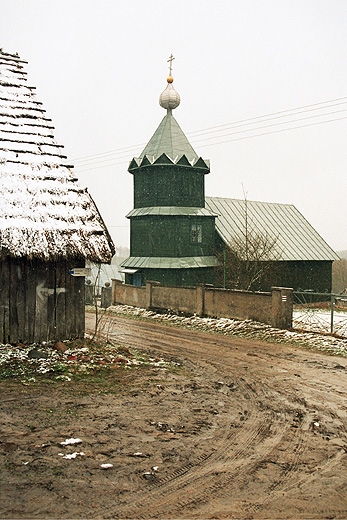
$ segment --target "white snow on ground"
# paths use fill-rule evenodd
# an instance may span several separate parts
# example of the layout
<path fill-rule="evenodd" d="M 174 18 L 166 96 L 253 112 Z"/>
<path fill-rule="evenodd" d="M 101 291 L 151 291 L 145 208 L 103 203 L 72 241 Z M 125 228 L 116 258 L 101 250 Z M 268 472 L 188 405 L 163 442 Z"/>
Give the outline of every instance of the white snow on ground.
<path fill-rule="evenodd" d="M 322 351 L 334 355 L 338 355 L 347 356 L 347 338 L 336 337 L 332 335 L 328 334 L 312 332 L 305 332 L 294 330 L 285 330 L 277 329 L 265 324 L 248 320 L 243 321 L 224 318 L 205 318 L 197 316 L 185 317 L 169 313 L 161 314 L 143 309 L 122 305 L 118 305 L 107 308 L 108 313 L 131 315 L 141 318 L 150 319 L 179 325 L 198 330 L 219 332 L 225 334 L 279 343 L 294 344 L 309 349 Z"/>
<path fill-rule="evenodd" d="M 294 308 L 293 317 L 293 328 L 301 329 L 324 333 L 330 333 L 331 329 L 331 311 L 329 310 L 306 309 L 296 310 Z M 347 308 L 346 311 L 335 311 L 333 314 L 333 332 L 338 335 L 347 337 Z"/>
<path fill-rule="evenodd" d="M 85 341 L 68 348 L 66 347 L 72 342 L 65 342 L 66 351 L 62 351 L 55 348 L 54 342 L 48 343 L 26 345 L 22 344 L 14 345 L 6 344 L 0 345 L 0 380 L 9 377 L 18 377 L 25 384 L 36 383 L 36 376 L 49 374 L 53 380 L 71 382 L 75 373 L 89 373 L 105 365 L 116 367 L 117 365 L 129 368 L 133 366 L 148 365 L 164 369 L 177 364 L 172 361 L 166 361 L 160 358 L 155 358 L 133 349 L 124 349 L 121 345 L 106 341 L 102 348 L 86 337 Z M 77 444 L 81 439 L 67 439 L 62 445 Z"/>

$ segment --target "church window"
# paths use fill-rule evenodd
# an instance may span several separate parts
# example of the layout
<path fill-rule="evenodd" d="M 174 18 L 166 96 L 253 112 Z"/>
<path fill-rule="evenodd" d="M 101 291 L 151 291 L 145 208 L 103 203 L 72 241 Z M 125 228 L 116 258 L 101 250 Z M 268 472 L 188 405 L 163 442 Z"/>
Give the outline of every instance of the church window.
<path fill-rule="evenodd" d="M 191 241 L 194 243 L 201 243 L 202 241 L 202 225 L 200 224 L 192 224 L 191 229 Z"/>

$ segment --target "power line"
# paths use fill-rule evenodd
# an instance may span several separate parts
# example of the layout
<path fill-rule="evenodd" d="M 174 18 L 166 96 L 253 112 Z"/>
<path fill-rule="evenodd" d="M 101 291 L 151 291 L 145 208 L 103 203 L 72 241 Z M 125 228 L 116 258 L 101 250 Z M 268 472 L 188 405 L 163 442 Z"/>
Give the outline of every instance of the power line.
<path fill-rule="evenodd" d="M 342 104 L 347 103 L 347 97 L 343 97 L 327 101 L 303 106 L 276 112 L 241 120 L 212 127 L 202 130 L 201 131 L 217 129 L 219 128 L 236 124 L 245 123 L 256 120 L 271 116 L 277 116 L 268 118 L 271 119 L 275 119 L 281 117 L 287 117 L 287 116 L 279 114 L 285 114 L 289 112 L 301 111 L 297 113 L 303 113 L 309 111 L 316 110 L 320 110 L 323 108 L 328 108 Z M 200 131 L 193 131 L 188 135 L 191 135 Z M 326 105 L 328 103 L 333 103 L 333 105 Z M 341 101 L 341 103 L 336 103 L 337 101 Z M 319 106 L 317 105 L 325 105 L 327 106 Z M 308 110 L 301 110 L 303 109 L 310 109 Z M 291 115 L 288 113 L 288 117 Z M 310 108 L 315 107 L 317 108 Z"/>
<path fill-rule="evenodd" d="M 111 154 L 125 152 L 123 151 L 128 151 L 136 148 L 137 150 L 139 146 L 144 146 L 144 144 L 138 144 L 140 145 L 135 145 L 118 149 L 91 155 L 82 157 L 80 158 L 73 159 L 74 162 L 83 161 L 88 159 L 89 158 Z"/>
<path fill-rule="evenodd" d="M 331 115 L 347 111 L 347 107 L 346 109 L 330 112 L 322 115 L 320 114 L 313 115 L 302 118 L 295 119 L 288 121 L 274 123 L 267 125 L 261 126 L 254 129 L 252 128 L 247 129 L 229 133 L 222 135 L 217 136 L 218 138 L 241 133 L 249 132 L 266 128 L 276 126 L 293 123 L 306 120 L 324 116 Z M 212 137 L 207 137 L 194 142 L 200 142 L 217 138 L 213 135 Z M 292 128 L 289 127 L 288 130 Z M 320 123 L 322 122 L 318 122 L 318 124 Z"/>
<path fill-rule="evenodd" d="M 280 118 L 286 118 L 317 110 L 323 110 L 347 103 L 347 97 L 322 102 L 303 106 L 292 109 L 275 112 L 252 118 L 240 120 L 235 122 L 216 126 L 188 133 L 193 143 L 199 143 L 204 141 L 218 139 L 247 132 L 255 132 L 261 129 L 268 128 L 273 126 L 288 125 L 300 121 L 313 118 L 324 117 L 346 111 L 347 109 L 321 113 L 301 118 L 278 122 L 267 125 L 239 130 L 236 129 L 247 126 L 260 124 L 264 122 L 276 120 Z M 132 150 L 137 151 L 143 144 L 126 147 L 81 158 L 74 161 L 84 162 L 86 164 L 75 164 L 79 171 L 88 171 L 97 168 L 101 168 L 123 164 L 127 161 L 112 162 L 123 158 L 128 160 Z M 269 132 L 257 133 L 250 136 L 242 137 L 200 145 L 202 147 L 261 136 L 320 124 L 345 119 L 344 117 L 315 122 L 311 124 L 285 128 Z M 215 132 L 226 132 L 229 130 L 236 130 L 236 131 L 197 139 L 195 138 Z M 105 156 L 112 155 L 109 157 Z"/>
<path fill-rule="evenodd" d="M 213 132 L 226 127 L 238 125 L 237 127 L 252 124 L 256 124 L 258 120 L 263 120 L 263 121 L 291 116 L 296 114 L 290 114 L 290 112 L 297 112 L 296 115 L 314 110 L 320 110 L 343 104 L 347 102 L 347 97 L 343 97 L 327 101 L 303 106 L 262 115 L 251 118 L 239 120 L 231 123 L 210 127 L 200 130 L 194 131 L 187 133 L 187 136 L 192 136 L 195 134 L 200 134 Z M 141 146 L 145 146 L 145 142 L 141 144 L 125 147 L 80 158 L 76 158 L 75 161 L 82 161 L 87 160 L 90 158 L 106 155 L 113 154 L 113 155 L 121 153 L 125 151 L 137 150 Z M 328 103 L 334 103 L 329 105 Z M 309 110 L 302 110 L 307 109 Z"/>
<path fill-rule="evenodd" d="M 314 123 L 310 123 L 305 125 L 299 125 L 294 127 L 286 128 L 258 134 L 250 136 L 245 136 L 225 141 L 221 141 L 216 143 L 201 145 L 201 147 L 205 147 L 214 145 L 227 143 L 229 142 L 242 140 L 260 136 L 283 132 L 302 128 L 319 125 L 320 124 L 328 123 L 347 119 L 347 116 L 344 117 L 331 119 Z"/>
<path fill-rule="evenodd" d="M 304 125 L 299 125 L 294 127 L 290 127 L 267 132 L 263 132 L 261 133 L 248 136 L 244 136 L 236 138 L 228 139 L 224 141 L 218 141 L 213 143 L 203 144 L 199 146 L 202 148 L 222 144 L 237 141 L 254 138 L 277 133 L 281 133 L 287 131 L 294 130 L 307 127 L 315 126 L 326 123 L 343 120 L 347 119 L 347 116 L 339 118 L 335 118 L 323 121 L 308 124 Z M 79 172 L 94 170 L 97 168 L 102 168 L 124 164 L 125 162 L 129 163 L 131 161 L 122 161 L 104 165 L 98 164 L 89 168 L 79 168 L 77 167 Z"/>

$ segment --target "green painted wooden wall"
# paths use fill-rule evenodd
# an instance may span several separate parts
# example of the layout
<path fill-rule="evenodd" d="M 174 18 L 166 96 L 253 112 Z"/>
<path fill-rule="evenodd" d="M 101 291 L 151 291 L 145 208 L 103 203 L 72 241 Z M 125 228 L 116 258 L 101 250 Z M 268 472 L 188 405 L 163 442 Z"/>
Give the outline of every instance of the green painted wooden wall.
<path fill-rule="evenodd" d="M 215 217 L 165 216 L 144 216 L 132 218 L 131 241 L 131 256 L 139 257 L 142 256 L 159 256 L 178 257 L 207 256 L 211 255 L 214 248 L 215 230 Z M 201 225 L 201 242 L 194 242 L 192 235 L 192 226 Z"/>
<path fill-rule="evenodd" d="M 204 173 L 198 170 L 186 167 L 171 165 L 165 166 L 155 166 L 142 168 L 138 171 L 134 173 L 134 208 L 160 206 L 176 206 L 183 207 L 187 206 L 204 207 L 205 201 L 204 178 Z"/>

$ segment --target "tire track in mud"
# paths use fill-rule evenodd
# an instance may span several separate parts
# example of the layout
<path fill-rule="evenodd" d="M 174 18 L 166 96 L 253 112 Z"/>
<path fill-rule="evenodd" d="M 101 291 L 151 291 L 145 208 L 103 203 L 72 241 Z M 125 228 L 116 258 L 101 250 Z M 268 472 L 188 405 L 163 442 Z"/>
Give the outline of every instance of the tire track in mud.
<path fill-rule="evenodd" d="M 235 382 L 240 392 L 246 397 L 248 404 L 247 428 L 243 427 L 239 432 L 230 431 L 232 424 L 228 423 L 222 428 L 228 432 L 223 438 L 213 438 L 214 451 L 209 453 L 182 467 L 164 478 L 154 482 L 149 494 L 148 487 L 138 492 L 136 498 L 131 507 L 122 509 L 121 516 L 141 518 L 142 510 L 148 519 L 148 509 L 152 511 L 150 516 L 155 517 L 162 513 L 167 514 L 167 510 L 178 513 L 192 504 L 211 502 L 214 498 L 237 478 L 241 479 L 250 470 L 250 466 L 256 465 L 257 460 L 273 449 L 273 445 L 280 442 L 285 432 L 285 426 L 288 421 L 288 417 L 282 413 L 280 418 L 267 411 L 259 413 L 258 404 L 264 392 L 265 384 L 257 388 L 252 384 L 240 379 Z M 151 339 L 151 348 L 159 349 L 161 354 L 166 350 L 168 337 L 164 343 L 159 341 L 155 338 Z M 208 365 L 211 369 L 213 364 L 220 366 L 220 359 L 216 358 L 212 362 L 202 363 L 200 358 L 199 364 Z M 183 493 L 190 495 L 188 499 L 177 502 L 176 496 Z M 176 348 L 189 358 L 185 339 L 185 346 Z M 116 511 L 107 510 L 104 514 L 114 516 Z M 259 447 L 259 456 L 254 456 L 255 447 Z M 264 442 L 270 445 L 264 452 Z M 139 342 L 132 337 L 132 345 Z M 159 503 L 161 508 L 152 506 Z M 143 346 L 142 339 L 139 345 Z M 168 336 L 176 336 L 176 333 Z"/>
<path fill-rule="evenodd" d="M 275 426 L 269 427 L 269 415 L 264 416 L 260 422 L 258 414 L 254 414 L 254 418 L 249 421 L 247 432 L 242 429 L 233 440 L 240 446 L 236 448 L 225 442 L 215 441 L 216 451 L 209 457 L 196 464 L 192 464 L 182 475 L 180 470 L 154 484 L 156 488 L 149 492 L 147 488 L 144 492 L 137 495 L 135 503 L 129 508 L 122 509 L 121 516 L 128 518 L 146 518 L 176 515 L 186 509 L 198 504 L 210 503 L 214 502 L 217 495 L 228 493 L 226 489 L 234 482 L 236 478 L 240 481 L 251 469 L 269 451 L 273 450 L 273 444 L 280 441 L 285 430 L 283 425 L 285 421 L 277 421 Z M 187 498 L 177 501 L 177 496 L 182 496 L 183 493 Z M 264 449 L 264 442 L 269 443 L 268 447 Z M 259 454 L 253 452 L 259 449 Z M 109 511 L 113 517 L 114 512 Z"/>
<path fill-rule="evenodd" d="M 263 509 L 266 504 L 273 500 L 275 496 L 287 489 L 295 486 L 300 478 L 297 474 L 300 466 L 300 461 L 306 449 L 304 441 L 304 432 L 310 421 L 310 416 L 300 418 L 300 427 L 297 425 L 291 427 L 288 433 L 289 439 L 282 438 L 281 451 L 285 455 L 282 461 L 276 451 L 277 447 L 276 445 L 267 456 L 267 461 L 272 455 L 271 463 L 277 464 L 282 469 L 277 479 L 268 486 L 264 491 L 262 498 L 253 503 L 246 506 L 245 509 L 250 513 L 257 513 Z M 296 412 L 296 414 L 301 414 L 301 412 Z"/>
<path fill-rule="evenodd" d="M 200 457 L 193 462 L 180 468 L 164 478 L 152 483 L 150 491 L 147 486 L 137 493 L 136 499 L 129 508 L 122 509 L 120 517 L 129 518 L 142 518 L 142 513 L 147 517 L 154 517 L 162 514 L 167 515 L 167 511 L 178 513 L 190 503 L 209 501 L 212 494 L 221 488 L 235 476 L 233 475 L 223 476 L 226 467 L 230 464 L 249 456 L 249 451 L 256 441 L 257 437 L 263 438 L 264 434 L 268 429 L 268 424 L 265 420 L 256 428 L 251 428 L 247 435 L 243 432 L 239 432 L 239 443 L 243 446 L 233 452 L 231 457 L 229 447 L 232 440 L 233 434 L 228 434 L 222 439 L 213 438 L 214 451 L 205 456 Z M 177 502 L 177 495 L 190 494 L 189 500 Z M 109 518 L 115 517 L 115 511 L 108 509 Z M 218 483 L 214 482 L 216 473 L 222 476 Z M 153 511 L 148 515 L 149 510 Z"/>
<path fill-rule="evenodd" d="M 195 364 L 197 368 L 207 372 L 211 381 L 217 373 L 221 378 L 226 372 L 237 386 L 248 410 L 247 418 L 236 432 L 231 419 L 220 426 L 225 435 L 215 435 L 210 442 L 214 449 L 179 468 L 169 475 L 145 485 L 135 493 L 132 504 L 119 504 L 117 508 L 104 508 L 98 513 L 107 518 L 176 518 L 188 511 L 194 516 L 200 506 L 206 504 L 218 511 L 218 502 L 224 498 L 232 499 L 239 489 L 246 488 L 251 475 L 269 461 L 277 467 L 276 479 L 264 485 L 260 494 L 248 498 L 244 502 L 244 512 L 257 516 L 265 506 L 285 490 L 291 489 L 300 482 L 308 482 L 312 476 L 312 471 L 303 477 L 301 466 L 302 458 L 308 446 L 305 437 L 313 418 L 301 393 L 288 375 L 282 388 L 276 383 L 276 389 L 272 383 L 257 380 L 256 342 L 249 346 L 250 370 L 245 371 L 246 340 L 173 327 L 159 324 L 123 320 L 117 316 L 113 320 L 117 330 L 113 331 L 113 325 L 109 326 L 109 338 L 136 348 L 154 350 L 162 356 L 172 356 Z M 262 365 L 271 364 L 271 350 L 261 351 Z M 243 353 L 238 353 L 238 346 L 241 342 Z M 273 357 L 284 357 L 273 352 Z"/>
<path fill-rule="evenodd" d="M 244 443 L 242 449 L 234 450 L 230 450 L 225 455 L 225 459 L 220 467 L 226 471 L 229 469 L 229 473 L 218 480 L 220 481 L 215 483 L 213 473 L 209 475 L 212 468 L 205 468 L 201 475 L 193 475 L 194 480 L 190 483 L 194 488 L 194 494 L 187 500 L 181 501 L 178 508 L 174 506 L 174 510 L 178 513 L 183 509 L 196 504 L 203 504 L 209 502 L 210 505 L 216 502 L 216 497 L 222 491 L 225 495 L 226 487 L 233 483 L 237 477 L 239 482 L 245 478 L 260 461 L 273 452 L 280 441 L 287 432 L 285 425 L 288 421 L 288 417 L 283 414 L 280 421 L 278 417 L 274 427 L 274 421 L 271 421 L 271 427 L 269 426 L 270 416 L 265 416 L 260 425 L 256 426 L 256 420 L 253 420 L 252 429 L 246 441 L 244 432 L 240 432 L 240 442 Z M 276 483 L 271 487 L 275 488 L 280 487 L 287 481 L 291 471 L 296 469 L 303 447 L 303 436 L 299 433 L 297 442 L 288 443 L 288 450 L 291 451 L 291 444 L 295 444 L 295 450 L 296 456 L 294 461 L 285 469 Z M 250 510 L 256 511 L 261 508 L 261 503 L 253 505 Z M 197 478 L 204 478 L 197 491 Z M 258 453 L 252 455 L 250 451 L 258 451 Z M 172 508 L 172 504 L 165 504 L 169 506 Z M 233 467 L 230 472 L 231 464 Z M 207 478 L 210 482 L 206 482 Z"/>

